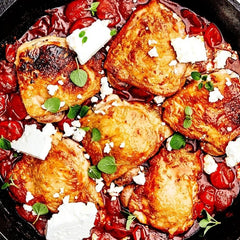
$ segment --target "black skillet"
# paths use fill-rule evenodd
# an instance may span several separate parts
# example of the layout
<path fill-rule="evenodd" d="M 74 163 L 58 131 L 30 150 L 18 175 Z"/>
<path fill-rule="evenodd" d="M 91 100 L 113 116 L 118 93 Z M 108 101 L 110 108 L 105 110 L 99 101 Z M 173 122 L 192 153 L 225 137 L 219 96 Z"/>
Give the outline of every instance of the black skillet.
<path fill-rule="evenodd" d="M 14 43 L 14 37 L 20 38 L 27 29 L 36 22 L 36 21 L 40 16 L 45 15 L 44 10 L 47 9 L 63 5 L 71 0 L 0 0 L 0 46 L 5 43 L 5 42 Z M 231 43 L 232 47 L 240 53 L 240 4 L 235 0 L 174 0 L 183 6 L 187 7 L 216 24 L 221 30 L 226 41 Z M 45 238 L 39 236 L 32 227 L 20 218 L 15 211 L 14 202 L 9 196 L 6 190 L 4 191 L 0 191 L 0 240 L 44 240 Z M 240 240 L 240 195 L 234 202 L 234 203 L 227 211 L 216 216 L 217 220 L 221 221 L 222 224 L 210 230 L 205 237 L 201 237 L 202 231 L 198 232 L 188 240 L 196 240 L 200 239 L 211 240 Z M 0 47 L 0 59 L 4 59 L 4 48 Z"/>

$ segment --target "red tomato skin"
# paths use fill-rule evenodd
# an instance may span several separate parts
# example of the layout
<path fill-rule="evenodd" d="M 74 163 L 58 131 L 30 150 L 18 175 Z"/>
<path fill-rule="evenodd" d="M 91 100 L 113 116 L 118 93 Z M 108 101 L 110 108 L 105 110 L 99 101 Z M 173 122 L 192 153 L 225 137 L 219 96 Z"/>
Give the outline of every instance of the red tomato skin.
<path fill-rule="evenodd" d="M 4 121 L 0 122 L 0 136 L 2 136 L 6 139 L 10 141 L 16 140 L 22 136 L 23 132 L 23 126 L 20 122 L 11 120 L 12 121 Z"/>
<path fill-rule="evenodd" d="M 95 19 L 91 17 L 85 17 L 87 18 L 82 18 L 75 21 L 72 25 L 69 31 L 70 35 L 74 30 L 78 29 L 80 29 L 90 26 L 94 21 L 95 23 Z"/>
<path fill-rule="evenodd" d="M 215 24 L 211 23 L 207 26 L 207 28 L 204 34 L 204 38 L 209 47 L 213 47 L 212 48 L 216 47 L 222 43 L 223 39 L 220 31 Z"/>

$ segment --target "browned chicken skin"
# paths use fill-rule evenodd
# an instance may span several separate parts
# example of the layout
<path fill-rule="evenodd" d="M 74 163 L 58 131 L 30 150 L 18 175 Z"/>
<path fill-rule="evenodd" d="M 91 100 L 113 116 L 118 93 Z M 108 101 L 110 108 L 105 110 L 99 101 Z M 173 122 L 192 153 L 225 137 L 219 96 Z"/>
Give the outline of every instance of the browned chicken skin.
<path fill-rule="evenodd" d="M 114 157 L 116 161 L 117 169 L 116 173 L 108 175 L 104 173 L 103 177 L 108 186 L 113 180 L 118 178 L 128 171 L 140 165 L 155 154 L 164 140 L 172 134 L 170 128 L 162 123 L 161 116 L 158 109 L 150 108 L 149 104 L 131 103 L 125 101 L 121 101 L 118 96 L 112 95 L 97 105 L 94 112 L 89 113 L 88 115 L 80 120 L 82 128 L 83 127 L 97 128 L 101 134 L 101 141 L 92 141 L 90 131 L 82 142 L 84 147 L 91 157 L 93 164 L 97 164 L 104 156 L 110 155 Z M 103 151 L 106 145 L 112 142 L 114 147 L 111 147 L 111 151 L 108 153 Z M 123 147 L 120 146 L 124 143 Z"/>
<path fill-rule="evenodd" d="M 24 104 L 29 115 L 41 122 L 53 122 L 60 121 L 63 116 L 61 113 L 53 114 L 43 109 L 42 106 L 47 99 L 52 97 L 56 97 L 60 99 L 60 101 L 65 102 L 65 105 L 59 109 L 59 113 L 74 105 L 83 103 L 87 99 L 97 93 L 100 89 L 100 76 L 99 71 L 101 71 L 101 61 L 94 58 L 80 68 L 87 72 L 88 76 L 87 83 L 82 87 L 76 86 L 70 79 L 70 74 L 72 71 L 77 69 L 77 65 L 74 53 L 68 49 L 65 38 L 50 36 L 39 38 L 21 45 L 17 52 L 16 63 L 17 73 L 20 91 Z M 56 85 L 58 88 L 53 96 L 49 94 L 47 89 L 48 85 Z"/>
<path fill-rule="evenodd" d="M 99 206 L 103 206 L 103 200 L 100 194 L 95 191 L 95 182 L 88 177 L 88 170 L 90 163 L 84 157 L 82 148 L 80 148 L 78 144 L 71 140 L 62 138 L 62 134 L 56 133 L 53 138 L 52 148 L 45 160 L 40 160 L 27 155 L 24 155 L 22 159 L 18 162 L 8 176 L 8 179 L 11 175 L 17 187 L 11 187 L 13 197 L 22 203 L 26 203 L 31 205 L 35 202 L 40 202 L 46 204 L 49 209 L 53 212 L 56 212 L 58 208 L 62 203 L 63 198 L 66 196 L 70 197 L 69 202 L 93 202 Z M 25 196 L 28 191 L 34 196 L 34 198 L 31 203 L 27 202 Z M 59 194 L 57 198 L 55 194 Z"/>
<path fill-rule="evenodd" d="M 137 218 L 141 223 L 148 224 L 154 227 L 170 234 L 171 236 L 182 233 L 189 229 L 193 223 L 193 206 L 197 199 L 198 187 L 197 181 L 201 166 L 199 157 L 200 151 L 194 152 L 196 153 L 191 152 L 192 148 L 189 144 L 184 149 L 168 151 L 164 148 L 161 149 L 160 153 L 150 160 L 150 164 L 149 171 L 146 176 L 146 181 L 145 185 L 135 187 L 135 189 L 128 187 L 122 194 L 122 200 L 124 205 L 128 205 L 129 209 Z"/>

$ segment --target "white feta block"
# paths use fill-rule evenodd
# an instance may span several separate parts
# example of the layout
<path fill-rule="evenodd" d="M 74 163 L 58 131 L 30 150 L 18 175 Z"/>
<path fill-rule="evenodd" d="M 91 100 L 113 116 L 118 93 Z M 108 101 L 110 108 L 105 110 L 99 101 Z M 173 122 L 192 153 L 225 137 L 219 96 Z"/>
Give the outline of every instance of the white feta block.
<path fill-rule="evenodd" d="M 231 57 L 232 53 L 231 55 L 231 52 L 224 50 L 220 50 L 218 51 L 217 52 L 214 60 L 215 66 L 215 68 L 222 69 L 220 68 L 225 68 L 226 63 L 227 59 Z"/>

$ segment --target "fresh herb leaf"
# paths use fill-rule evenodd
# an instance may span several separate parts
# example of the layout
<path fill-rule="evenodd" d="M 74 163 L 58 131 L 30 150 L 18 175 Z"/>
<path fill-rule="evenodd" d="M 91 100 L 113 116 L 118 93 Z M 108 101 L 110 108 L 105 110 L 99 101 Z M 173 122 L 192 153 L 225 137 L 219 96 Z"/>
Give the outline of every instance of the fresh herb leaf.
<path fill-rule="evenodd" d="M 101 135 L 100 131 L 96 128 L 93 128 L 92 131 L 92 141 L 99 141 L 101 139 Z"/>
<path fill-rule="evenodd" d="M 84 117 L 84 115 L 85 117 L 88 112 L 90 108 L 89 106 L 84 105 L 83 107 L 82 105 L 79 115 L 82 119 Z"/>
<path fill-rule="evenodd" d="M 185 113 L 185 119 L 183 123 L 183 127 L 185 128 L 189 128 L 192 124 L 192 119 L 191 115 L 193 114 L 192 108 L 190 106 L 186 106 L 184 111 Z"/>
<path fill-rule="evenodd" d="M 195 71 L 191 73 L 192 80 L 193 79 L 197 81 L 201 79 L 201 74 L 199 72 Z"/>
<path fill-rule="evenodd" d="M 206 75 L 204 75 L 201 77 L 203 81 L 206 81 L 208 76 Z"/>
<path fill-rule="evenodd" d="M 84 30 L 80 32 L 79 35 L 80 38 L 84 37 L 86 32 Z"/>
<path fill-rule="evenodd" d="M 11 186 L 15 186 L 17 188 L 19 187 L 15 184 L 12 176 L 10 176 L 9 181 L 10 182 L 6 182 L 2 185 L 1 190 L 5 190 L 7 188 Z"/>
<path fill-rule="evenodd" d="M 83 128 L 79 128 L 87 132 L 88 131 L 90 130 L 90 127 L 81 127 Z"/>
<path fill-rule="evenodd" d="M 187 128 L 191 127 L 192 123 L 192 120 L 189 119 L 185 119 L 183 125 L 183 127 L 187 129 Z"/>
<path fill-rule="evenodd" d="M 201 90 L 203 86 L 203 83 L 201 81 L 198 85 L 198 89 Z"/>
<path fill-rule="evenodd" d="M 172 149 L 179 149 L 185 147 L 186 143 L 185 135 L 184 137 L 182 134 L 178 133 L 174 133 L 170 142 L 170 147 L 171 145 Z"/>
<path fill-rule="evenodd" d="M 100 2 L 93 2 L 91 5 L 90 9 L 92 16 L 95 16 L 95 14 L 97 11 L 97 7 L 99 6 Z"/>
<path fill-rule="evenodd" d="M 113 36 L 117 34 L 117 30 L 115 28 L 111 30 L 110 35 Z"/>
<path fill-rule="evenodd" d="M 213 83 L 211 81 L 207 81 L 209 82 L 206 82 L 205 87 L 208 91 L 213 91 L 214 89 Z"/>
<path fill-rule="evenodd" d="M 99 161 L 99 162 L 97 166 L 100 171 L 108 174 L 112 174 L 116 172 L 117 168 L 115 161 L 115 158 L 111 156 L 107 156 L 103 158 Z"/>
<path fill-rule="evenodd" d="M 70 75 L 70 78 L 73 83 L 77 86 L 82 87 L 86 84 L 88 77 L 87 72 L 81 69 L 75 69 L 77 70 L 72 71 Z"/>
<path fill-rule="evenodd" d="M 39 216 L 47 214 L 49 210 L 48 209 L 46 205 L 38 202 L 39 203 L 35 203 L 32 207 L 33 211 L 37 214 L 37 217 L 33 223 L 34 224 L 36 223 L 39 218 Z"/>
<path fill-rule="evenodd" d="M 193 112 L 191 107 L 190 106 L 186 106 L 185 109 L 185 114 L 188 115 L 192 115 Z"/>
<path fill-rule="evenodd" d="M 88 39 L 87 35 L 86 37 L 85 35 L 82 39 L 82 44 L 86 43 Z"/>
<path fill-rule="evenodd" d="M 88 176 L 93 179 L 100 179 L 101 177 L 101 173 L 98 169 L 97 166 L 91 166 L 90 168 L 89 166 L 88 172 Z"/>
<path fill-rule="evenodd" d="M 52 98 L 47 99 L 44 103 L 44 108 L 45 106 L 46 110 L 52 113 L 56 113 L 60 108 L 60 102 L 61 102 L 59 98 L 54 97 Z"/>
<path fill-rule="evenodd" d="M 6 182 L 1 186 L 1 190 L 4 190 L 11 186 L 8 182 Z"/>
<path fill-rule="evenodd" d="M 203 219 L 199 222 L 199 226 L 202 228 L 205 228 L 204 233 L 204 235 L 213 227 L 218 225 L 222 223 L 215 220 L 204 208 L 203 212 L 205 213 L 206 217 L 207 218 Z"/>
<path fill-rule="evenodd" d="M 11 145 L 10 141 L 6 139 L 2 136 L 0 139 L 0 148 L 6 150 L 10 150 L 11 149 Z"/>
<path fill-rule="evenodd" d="M 134 216 L 134 215 L 130 213 L 127 218 L 126 226 L 126 230 L 130 230 L 130 227 L 132 223 L 136 218 L 136 216 Z"/>
<path fill-rule="evenodd" d="M 75 119 L 80 111 L 81 107 L 81 105 L 77 105 L 70 107 L 69 111 L 67 115 L 68 118 L 71 119 Z"/>

